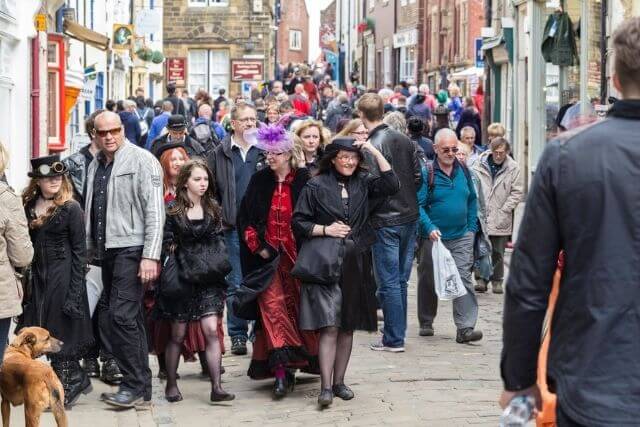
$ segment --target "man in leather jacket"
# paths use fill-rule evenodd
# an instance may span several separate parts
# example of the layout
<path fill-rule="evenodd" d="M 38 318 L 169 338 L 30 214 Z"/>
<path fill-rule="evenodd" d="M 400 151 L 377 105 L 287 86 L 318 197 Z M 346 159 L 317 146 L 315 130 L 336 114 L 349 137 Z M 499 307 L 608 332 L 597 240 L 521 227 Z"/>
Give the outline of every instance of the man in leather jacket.
<path fill-rule="evenodd" d="M 623 97 L 610 108 L 606 119 L 579 130 L 566 132 L 547 144 L 537 166 L 512 259 L 504 306 L 501 372 L 505 390 L 500 403 L 505 407 L 515 395 L 539 395 L 536 384 L 537 361 L 542 329 L 560 249 L 564 254 L 564 264 L 557 302 L 554 310 L 548 358 L 548 384 L 557 397 L 556 421 L 558 426 L 608 426 L 637 425 L 640 412 L 640 370 L 638 366 L 640 318 L 637 307 L 639 301 L 640 227 L 638 179 L 640 172 L 640 60 L 640 16 L 622 22 L 612 37 L 614 70 L 611 81 Z"/>
<path fill-rule="evenodd" d="M 381 341 L 370 346 L 372 350 L 399 352 L 404 351 L 404 342 L 407 323 L 407 288 L 412 266 L 416 237 L 416 224 L 419 214 L 417 202 L 417 191 L 421 182 L 421 172 L 418 154 L 414 143 L 406 136 L 393 130 L 383 123 L 384 105 L 382 98 L 376 94 L 365 94 L 359 99 L 357 107 L 363 122 L 369 131 L 369 140 L 389 161 L 400 182 L 400 190 L 393 196 L 372 201 L 370 221 L 377 233 L 377 241 L 373 247 L 374 268 L 378 287 L 378 294 L 384 316 L 384 333 Z M 365 153 L 369 170 L 375 175 L 380 174 L 377 164 Z"/>
<path fill-rule="evenodd" d="M 96 344 L 84 358 L 83 367 L 90 377 L 99 377 L 108 384 L 118 384 L 123 377 L 111 352 L 111 345 L 108 338 L 108 313 L 104 304 L 98 303 L 92 316 L 94 336 Z M 98 109 L 92 113 L 85 122 L 85 129 L 87 134 L 91 139 L 90 143 L 68 157 L 62 160 L 69 170 L 69 175 L 74 191 L 74 198 L 84 207 L 84 198 L 86 190 L 86 180 L 88 167 L 99 150 L 94 134 L 94 118 L 106 110 Z M 102 288 L 100 266 L 93 260 L 89 260 L 89 267 L 90 272 L 87 277 L 87 286 L 93 281 L 96 288 Z M 102 362 L 102 370 L 98 362 L 98 355 Z"/>

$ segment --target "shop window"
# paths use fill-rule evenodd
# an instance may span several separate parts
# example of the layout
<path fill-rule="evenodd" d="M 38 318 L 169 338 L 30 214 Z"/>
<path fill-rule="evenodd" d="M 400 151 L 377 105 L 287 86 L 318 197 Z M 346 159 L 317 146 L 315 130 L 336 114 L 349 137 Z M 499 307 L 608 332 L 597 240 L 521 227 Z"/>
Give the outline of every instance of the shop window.
<path fill-rule="evenodd" d="M 188 89 L 190 93 L 195 93 L 201 88 L 206 90 L 212 94 L 217 94 L 219 89 L 223 88 L 228 91 L 230 72 L 229 52 L 226 50 L 216 50 L 197 49 L 189 51 L 188 66 Z"/>
<path fill-rule="evenodd" d="M 48 127 L 48 147 L 50 151 L 60 151 L 65 150 L 65 67 L 64 39 L 61 35 L 48 34 L 47 57 L 48 66 L 47 85 L 48 91 L 47 95 L 48 109 L 47 123 Z"/>

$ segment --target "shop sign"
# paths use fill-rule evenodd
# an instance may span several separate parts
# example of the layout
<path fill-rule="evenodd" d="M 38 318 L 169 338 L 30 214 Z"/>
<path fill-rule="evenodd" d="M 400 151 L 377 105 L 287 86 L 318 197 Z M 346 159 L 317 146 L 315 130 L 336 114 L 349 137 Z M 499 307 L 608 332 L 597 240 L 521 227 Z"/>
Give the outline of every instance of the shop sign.
<path fill-rule="evenodd" d="M 231 77 L 232 81 L 239 81 L 252 80 L 263 81 L 263 61 L 257 60 L 247 60 L 244 59 L 240 60 L 231 60 Z"/>
<path fill-rule="evenodd" d="M 166 63 L 166 82 L 173 82 L 179 87 L 186 87 L 186 79 L 187 73 L 186 66 L 187 60 L 183 57 L 181 58 L 167 58 Z"/>
<path fill-rule="evenodd" d="M 475 52 L 476 64 L 476 68 L 484 68 L 484 51 L 482 50 L 483 40 L 482 38 L 476 38 L 475 41 Z"/>
<path fill-rule="evenodd" d="M 418 34 L 417 29 L 409 30 L 397 33 L 393 35 L 393 48 L 399 48 L 416 45 L 418 41 Z"/>

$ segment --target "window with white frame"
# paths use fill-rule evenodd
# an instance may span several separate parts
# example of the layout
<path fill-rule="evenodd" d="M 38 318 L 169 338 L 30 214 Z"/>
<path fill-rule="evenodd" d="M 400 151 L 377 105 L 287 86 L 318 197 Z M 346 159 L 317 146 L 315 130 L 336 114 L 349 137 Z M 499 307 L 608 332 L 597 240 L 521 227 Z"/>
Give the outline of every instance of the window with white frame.
<path fill-rule="evenodd" d="M 227 6 L 229 2 L 227 1 L 229 0 L 188 0 L 188 6 L 191 7 L 200 7 L 221 6 Z"/>
<path fill-rule="evenodd" d="M 302 31 L 298 30 L 290 30 L 289 33 L 289 49 L 292 50 L 302 50 Z"/>
<path fill-rule="evenodd" d="M 407 81 L 411 80 L 416 81 L 415 75 L 416 59 L 416 50 L 414 46 L 409 46 L 400 48 L 400 72 L 399 81 Z"/>
<path fill-rule="evenodd" d="M 200 89 L 204 89 L 211 93 L 217 93 L 221 87 L 228 91 L 230 72 L 229 50 L 217 50 L 195 49 L 189 50 L 188 61 L 188 89 L 190 93 L 195 93 Z"/>

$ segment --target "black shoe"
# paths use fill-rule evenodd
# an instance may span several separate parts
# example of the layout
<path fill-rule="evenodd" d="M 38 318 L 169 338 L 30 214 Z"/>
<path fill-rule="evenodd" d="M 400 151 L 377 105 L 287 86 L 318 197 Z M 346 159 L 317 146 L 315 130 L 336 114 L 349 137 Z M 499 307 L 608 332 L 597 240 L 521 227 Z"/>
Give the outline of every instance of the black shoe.
<path fill-rule="evenodd" d="M 340 398 L 344 400 L 349 400 L 353 399 L 355 395 L 354 394 L 352 390 L 344 384 L 337 384 L 332 386 L 332 391 L 335 396 Z"/>
<path fill-rule="evenodd" d="M 141 404 L 144 400 L 142 395 L 135 396 L 132 392 L 125 390 L 121 390 L 116 393 L 112 394 L 107 394 L 105 397 L 104 402 L 110 405 L 125 408 L 132 408 L 139 404 Z"/>
<path fill-rule="evenodd" d="M 210 400 L 213 402 L 218 402 L 231 401 L 235 399 L 235 395 L 234 394 L 226 393 L 227 392 L 221 393 L 217 393 L 214 391 L 212 391 L 210 396 Z"/>
<path fill-rule="evenodd" d="M 321 407 L 325 407 L 331 405 L 333 400 L 333 393 L 331 389 L 322 389 L 318 398 L 318 403 Z"/>
<path fill-rule="evenodd" d="M 84 359 L 83 362 L 83 368 L 84 370 L 90 378 L 99 378 L 100 376 L 100 366 L 98 361 L 97 358 L 90 358 L 88 359 Z"/>
<path fill-rule="evenodd" d="M 288 390 L 287 386 L 287 382 L 285 378 L 276 378 L 274 382 L 273 393 L 274 397 L 279 399 L 285 396 L 286 396 Z"/>
<path fill-rule="evenodd" d="M 165 398 L 168 402 L 173 403 L 179 402 L 183 400 L 183 397 L 179 391 L 177 394 L 173 395 L 166 395 L 165 393 Z"/>
<path fill-rule="evenodd" d="M 419 327 L 419 335 L 422 336 L 434 336 L 434 329 L 432 325 L 424 325 Z"/>
<path fill-rule="evenodd" d="M 231 337 L 232 347 L 231 346 L 231 351 L 233 355 L 246 355 L 247 353 L 246 338 L 239 336 L 234 336 L 236 337 Z"/>
<path fill-rule="evenodd" d="M 295 371 L 287 369 L 285 375 L 286 384 L 288 392 L 292 392 L 295 388 L 296 382 Z"/>
<path fill-rule="evenodd" d="M 63 386 L 65 397 L 64 402 L 65 408 L 69 409 L 77 402 L 81 394 L 89 394 L 92 390 L 92 386 L 89 378 L 86 373 L 81 367 L 79 361 L 64 361 L 66 362 L 54 363 L 52 366 Z"/>
<path fill-rule="evenodd" d="M 472 328 L 467 328 L 463 329 L 459 329 L 457 332 L 456 341 L 458 343 L 466 343 L 478 341 L 483 338 L 483 333 L 479 330 L 475 330 Z"/>
<path fill-rule="evenodd" d="M 108 359 L 103 363 L 101 375 L 101 380 L 106 383 L 112 385 L 118 385 L 122 380 L 123 376 L 115 360 L 116 359 Z"/>

